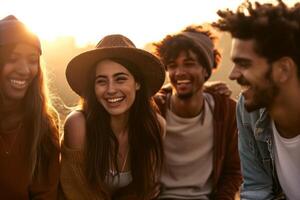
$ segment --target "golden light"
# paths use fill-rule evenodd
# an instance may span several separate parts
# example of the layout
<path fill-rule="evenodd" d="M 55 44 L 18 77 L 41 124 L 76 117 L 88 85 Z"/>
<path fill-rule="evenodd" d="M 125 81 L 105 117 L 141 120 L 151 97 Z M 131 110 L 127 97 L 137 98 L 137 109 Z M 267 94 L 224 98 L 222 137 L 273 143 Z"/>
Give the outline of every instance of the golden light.
<path fill-rule="evenodd" d="M 82 46 L 88 43 L 96 43 L 105 35 L 115 33 L 120 33 L 125 35 L 132 39 L 139 47 L 143 47 L 146 43 L 159 40 L 166 35 L 180 30 L 187 25 L 213 21 L 217 19 L 216 10 L 227 8 L 235 9 L 243 0 L 212 0 L 208 1 L 192 0 L 185 1 L 175 0 L 125 0 L 87 0 L 83 1 L 59 0 L 1 0 L 0 17 L 2 18 L 9 14 L 13 14 L 25 23 L 32 31 L 36 33 L 44 40 L 53 40 L 57 37 L 62 36 L 74 36 L 78 45 Z M 285 0 L 289 4 L 293 4 L 297 0 Z M 259 1 L 262 2 L 275 2 L 273 1 Z"/>

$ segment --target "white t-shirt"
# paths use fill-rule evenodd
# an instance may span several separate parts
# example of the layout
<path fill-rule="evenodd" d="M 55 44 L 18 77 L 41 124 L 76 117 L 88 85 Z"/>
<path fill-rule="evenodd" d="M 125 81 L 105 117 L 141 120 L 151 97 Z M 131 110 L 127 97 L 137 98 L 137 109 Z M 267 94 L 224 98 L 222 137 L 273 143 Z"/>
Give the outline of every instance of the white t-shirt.
<path fill-rule="evenodd" d="M 272 122 L 272 126 L 274 138 L 274 142 L 275 164 L 277 173 L 279 181 L 283 190 L 286 195 L 288 200 L 300 200 L 300 135 L 290 139 L 284 138 L 279 134 L 273 120 Z"/>
<path fill-rule="evenodd" d="M 205 107 L 205 115 L 203 125 L 200 121 L 202 113 L 195 117 L 191 118 L 183 118 L 176 115 L 170 110 L 167 110 L 166 114 L 167 128 L 167 133 L 164 141 L 165 153 L 166 157 L 164 170 L 161 176 L 162 190 L 161 188 L 160 199 L 195 199 L 209 199 L 209 195 L 212 190 L 212 181 L 213 159 L 213 114 L 209 107 L 208 101 L 213 108 L 214 106 L 213 96 L 206 94 Z"/>

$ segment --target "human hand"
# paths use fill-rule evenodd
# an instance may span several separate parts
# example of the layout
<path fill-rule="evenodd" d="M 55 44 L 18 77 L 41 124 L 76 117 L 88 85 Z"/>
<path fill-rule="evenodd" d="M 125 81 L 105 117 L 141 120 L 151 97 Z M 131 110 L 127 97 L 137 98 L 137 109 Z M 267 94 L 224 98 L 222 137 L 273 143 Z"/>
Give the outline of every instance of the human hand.
<path fill-rule="evenodd" d="M 155 101 L 156 102 L 160 102 L 161 104 L 165 104 L 167 96 L 167 95 L 171 90 L 172 92 L 172 88 L 171 84 L 167 84 L 165 85 L 156 93 L 154 97 Z"/>
<path fill-rule="evenodd" d="M 229 87 L 225 82 L 217 81 L 213 81 L 215 82 L 207 82 L 205 85 L 205 89 L 203 90 L 211 91 L 215 93 L 227 96 L 230 96 L 232 94 L 232 90 Z"/>

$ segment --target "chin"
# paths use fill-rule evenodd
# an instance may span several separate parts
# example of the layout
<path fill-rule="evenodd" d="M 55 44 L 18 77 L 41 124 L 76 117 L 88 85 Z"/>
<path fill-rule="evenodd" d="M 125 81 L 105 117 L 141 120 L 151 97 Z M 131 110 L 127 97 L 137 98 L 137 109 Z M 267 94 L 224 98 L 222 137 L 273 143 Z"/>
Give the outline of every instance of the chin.
<path fill-rule="evenodd" d="M 25 96 L 25 94 L 17 94 L 8 96 L 7 95 L 7 99 L 9 99 L 13 101 L 18 101 L 22 100 Z"/>
<path fill-rule="evenodd" d="M 113 110 L 107 110 L 107 112 L 108 112 L 110 116 L 120 116 L 124 115 L 128 113 L 127 110 L 128 109 L 117 109 Z"/>
<path fill-rule="evenodd" d="M 193 93 L 189 92 L 191 93 L 178 93 L 176 94 L 179 99 L 188 99 L 192 97 L 193 95 Z"/>
<path fill-rule="evenodd" d="M 109 115 L 114 116 L 118 116 L 123 114 L 125 112 L 119 111 L 110 111 L 112 110 L 108 111 Z"/>

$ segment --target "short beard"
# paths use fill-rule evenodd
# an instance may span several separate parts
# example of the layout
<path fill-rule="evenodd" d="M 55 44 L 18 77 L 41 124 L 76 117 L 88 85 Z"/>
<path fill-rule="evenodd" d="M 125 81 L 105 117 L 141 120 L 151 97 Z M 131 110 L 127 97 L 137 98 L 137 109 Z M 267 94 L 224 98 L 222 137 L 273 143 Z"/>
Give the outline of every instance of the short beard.
<path fill-rule="evenodd" d="M 184 94 L 180 94 L 176 93 L 176 95 L 179 99 L 184 100 L 190 99 L 193 95 L 193 93 L 189 92 L 191 93 Z"/>
<path fill-rule="evenodd" d="M 268 86 L 265 88 L 259 89 L 261 88 L 252 88 L 256 91 L 253 97 L 253 103 L 248 105 L 246 103 L 245 105 L 245 109 L 249 112 L 262 108 L 270 109 L 271 106 L 274 101 L 275 97 L 278 95 L 279 91 L 279 89 L 274 82 L 271 75 L 272 73 L 272 66 L 270 65 L 269 69 L 267 72 L 265 76 L 266 80 L 268 80 Z"/>
<path fill-rule="evenodd" d="M 268 88 L 261 90 L 256 90 L 256 93 L 253 98 L 256 99 L 254 100 L 256 101 L 251 104 L 245 104 L 245 109 L 249 112 L 262 108 L 270 109 L 275 97 L 278 95 L 279 91 L 278 87 L 273 82 L 270 82 L 270 86 Z"/>

